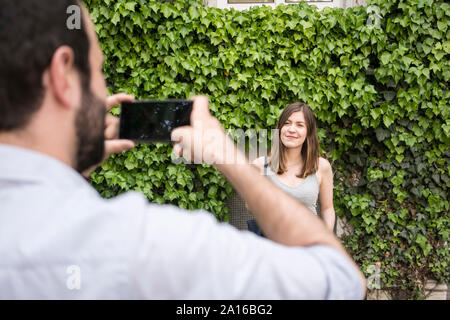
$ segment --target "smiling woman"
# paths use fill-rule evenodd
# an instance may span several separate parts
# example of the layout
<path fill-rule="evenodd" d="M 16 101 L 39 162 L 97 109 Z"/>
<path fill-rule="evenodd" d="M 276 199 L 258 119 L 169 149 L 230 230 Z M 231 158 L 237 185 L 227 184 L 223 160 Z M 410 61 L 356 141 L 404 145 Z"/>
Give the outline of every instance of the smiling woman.
<path fill-rule="evenodd" d="M 319 157 L 320 147 L 317 132 L 316 122 L 313 113 L 307 104 L 302 102 L 295 102 L 284 109 L 280 116 L 276 127 L 279 137 L 272 150 L 268 159 L 264 157 L 256 159 L 253 164 L 259 168 L 277 186 L 304 204 L 313 214 L 318 215 L 317 203 L 320 202 L 320 215 L 329 229 L 333 230 L 335 223 L 335 213 L 333 205 L 333 176 L 330 163 L 324 158 Z M 259 233 L 254 222 L 249 222 L 249 229 Z"/>

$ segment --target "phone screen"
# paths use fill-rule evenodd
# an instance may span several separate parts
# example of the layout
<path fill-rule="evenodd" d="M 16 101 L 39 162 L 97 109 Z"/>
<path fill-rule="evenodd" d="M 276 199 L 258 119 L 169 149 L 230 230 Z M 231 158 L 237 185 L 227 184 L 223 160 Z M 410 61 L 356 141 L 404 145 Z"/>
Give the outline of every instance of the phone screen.
<path fill-rule="evenodd" d="M 189 125 L 193 102 L 190 100 L 149 100 L 147 101 L 125 102 L 121 104 L 120 125 L 120 129 L 119 138 L 133 140 L 137 142 L 171 142 L 171 131 L 176 128 L 182 126 Z"/>

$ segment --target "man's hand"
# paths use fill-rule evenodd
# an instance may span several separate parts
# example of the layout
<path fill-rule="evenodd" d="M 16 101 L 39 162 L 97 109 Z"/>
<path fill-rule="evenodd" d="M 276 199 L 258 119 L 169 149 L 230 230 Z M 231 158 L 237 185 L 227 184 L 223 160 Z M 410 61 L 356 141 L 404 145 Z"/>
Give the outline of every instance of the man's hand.
<path fill-rule="evenodd" d="M 102 164 L 111 154 L 115 153 L 119 153 L 126 150 L 133 148 L 135 145 L 132 140 L 118 139 L 119 129 L 119 119 L 108 112 L 113 107 L 123 102 L 130 102 L 134 101 L 134 97 L 130 95 L 122 93 L 118 93 L 108 97 L 106 101 L 106 111 L 107 111 L 105 118 L 105 151 L 103 160 L 98 164 L 93 166 L 82 173 L 84 177 L 88 178 L 92 172 Z"/>
<path fill-rule="evenodd" d="M 208 99 L 204 96 L 197 96 L 193 98 L 193 108 L 190 121 L 190 126 L 180 127 L 172 131 L 171 137 L 174 142 L 174 150 L 179 156 L 183 155 L 192 162 L 214 164 L 218 165 L 235 163 L 236 161 L 245 162 L 245 157 L 238 151 L 233 142 L 225 133 L 218 120 L 210 114 Z M 237 153 L 238 159 L 233 158 Z"/>

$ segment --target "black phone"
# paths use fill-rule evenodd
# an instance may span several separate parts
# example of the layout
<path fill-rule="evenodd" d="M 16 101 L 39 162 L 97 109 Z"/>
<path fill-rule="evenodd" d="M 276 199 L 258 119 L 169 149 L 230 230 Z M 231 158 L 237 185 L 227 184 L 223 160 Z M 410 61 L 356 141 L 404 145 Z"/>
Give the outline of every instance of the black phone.
<path fill-rule="evenodd" d="M 168 100 L 149 100 L 130 102 L 123 102 L 121 105 L 119 138 L 133 140 L 137 142 L 142 142 L 146 143 L 159 142 L 167 143 L 171 142 L 171 131 L 178 127 L 190 124 L 190 117 L 193 105 L 192 100 L 170 99 Z"/>

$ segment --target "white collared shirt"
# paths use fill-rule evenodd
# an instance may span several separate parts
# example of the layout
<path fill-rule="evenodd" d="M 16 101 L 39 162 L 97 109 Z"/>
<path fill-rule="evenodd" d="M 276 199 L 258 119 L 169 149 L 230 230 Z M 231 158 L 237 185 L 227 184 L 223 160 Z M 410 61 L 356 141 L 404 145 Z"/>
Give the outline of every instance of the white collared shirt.
<path fill-rule="evenodd" d="M 335 249 L 320 245 L 309 247 L 286 247 L 246 231 L 239 231 L 226 223 L 218 223 L 212 215 L 204 211 L 185 211 L 174 206 L 152 204 L 140 193 L 130 192 L 108 200 L 103 198 L 76 171 L 54 158 L 26 149 L 0 144 L 0 299 L 362 299 L 362 286 L 356 271 L 345 257 Z"/>

